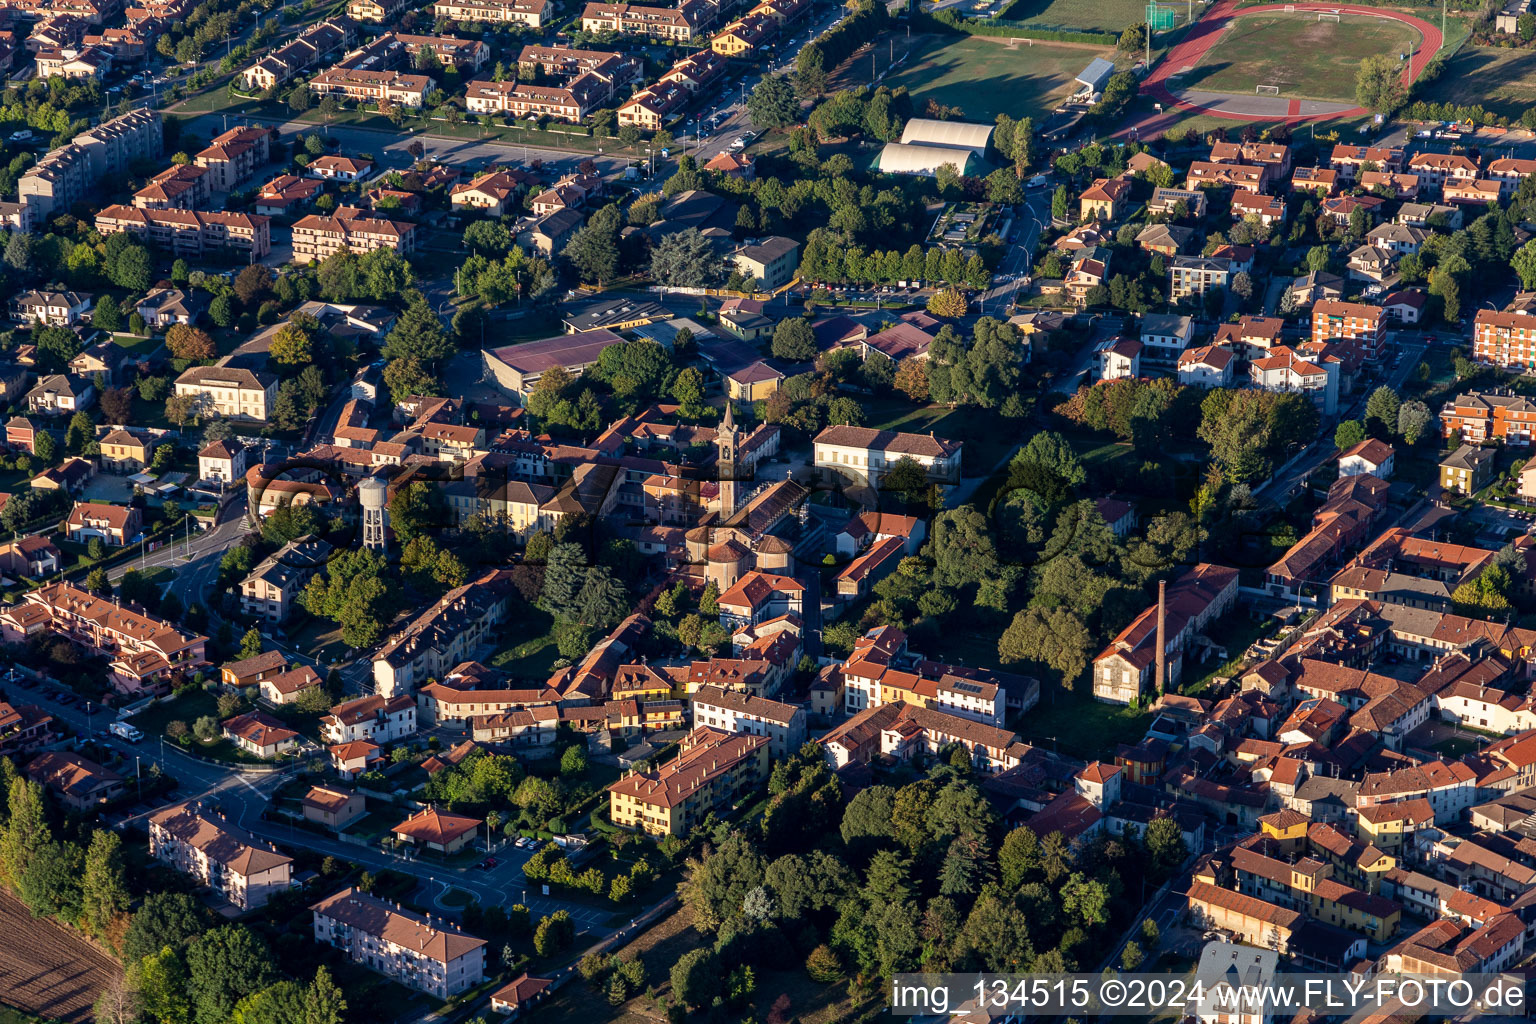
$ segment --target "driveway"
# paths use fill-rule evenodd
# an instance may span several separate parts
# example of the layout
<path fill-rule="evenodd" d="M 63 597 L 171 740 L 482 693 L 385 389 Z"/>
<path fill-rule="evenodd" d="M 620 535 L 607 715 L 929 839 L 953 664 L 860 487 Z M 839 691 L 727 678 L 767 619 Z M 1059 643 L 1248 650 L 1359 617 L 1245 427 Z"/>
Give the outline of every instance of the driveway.
<path fill-rule="evenodd" d="M 82 499 L 89 501 L 93 500 L 126 505 L 132 498 L 133 487 L 126 477 L 108 473 L 99 473 L 86 483 L 82 491 Z"/>

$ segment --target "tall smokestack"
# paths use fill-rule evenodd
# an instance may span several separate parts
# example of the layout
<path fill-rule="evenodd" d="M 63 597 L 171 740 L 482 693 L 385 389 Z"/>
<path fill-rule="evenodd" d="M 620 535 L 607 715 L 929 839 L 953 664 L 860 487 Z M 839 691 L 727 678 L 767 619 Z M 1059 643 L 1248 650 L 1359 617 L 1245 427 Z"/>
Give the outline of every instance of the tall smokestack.
<path fill-rule="evenodd" d="M 1166 672 L 1166 602 L 1165 598 L 1166 582 L 1160 579 L 1158 593 L 1155 663 L 1155 686 L 1159 696 L 1165 692 Z"/>

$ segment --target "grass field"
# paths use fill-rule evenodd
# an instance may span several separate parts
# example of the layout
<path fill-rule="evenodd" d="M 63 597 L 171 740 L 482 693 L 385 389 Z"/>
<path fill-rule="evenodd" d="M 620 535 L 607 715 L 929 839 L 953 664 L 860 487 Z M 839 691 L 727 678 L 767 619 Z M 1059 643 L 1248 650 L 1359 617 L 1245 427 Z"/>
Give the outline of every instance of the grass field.
<path fill-rule="evenodd" d="M 973 36 L 914 36 L 911 53 L 901 67 L 886 77 L 883 83 L 891 87 L 906 86 L 912 95 L 916 109 L 921 111 L 929 98 L 964 111 L 966 120 L 991 123 L 999 113 L 1040 117 L 1052 111 L 1069 92 L 1072 81 L 1096 55 L 1112 59 L 1113 51 L 1080 45 L 1021 42 L 1017 48 L 1010 48 L 1008 39 Z"/>
<path fill-rule="evenodd" d="M 1474 46 L 1468 44 L 1452 59 L 1438 78 L 1415 92 L 1414 98 L 1433 103 L 1444 102 L 1482 106 L 1495 114 L 1517 118 L 1528 108 L 1536 104 L 1536 51 Z"/>
<path fill-rule="evenodd" d="M 1420 43 L 1418 33 L 1404 24 L 1379 18 L 1345 16 L 1343 22 L 1317 21 L 1314 14 L 1252 14 L 1234 21 L 1196 67 L 1177 81 L 1180 88 L 1253 95 L 1256 85 L 1279 85 L 1282 96 L 1326 100 L 1353 101 L 1357 68 L 1364 57 L 1376 54 L 1393 55 L 1410 52 Z"/>
<path fill-rule="evenodd" d="M 1116 747 L 1121 743 L 1134 743 L 1143 736 L 1149 723 L 1149 711 L 1096 702 L 1086 693 L 1063 692 L 1053 686 L 1044 688 L 1041 704 L 1024 715 L 1017 728 L 1026 742 L 1084 759 L 1112 760 Z"/>
<path fill-rule="evenodd" d="M 1036 28 L 1054 30 L 1101 31 L 1119 34 L 1127 27 L 1146 20 L 1144 0 L 1017 0 L 1010 6 L 1005 6 L 998 15 L 1000 19 L 1027 24 Z M 1184 24 L 1188 11 L 1185 5 L 1175 5 L 1177 24 Z"/>

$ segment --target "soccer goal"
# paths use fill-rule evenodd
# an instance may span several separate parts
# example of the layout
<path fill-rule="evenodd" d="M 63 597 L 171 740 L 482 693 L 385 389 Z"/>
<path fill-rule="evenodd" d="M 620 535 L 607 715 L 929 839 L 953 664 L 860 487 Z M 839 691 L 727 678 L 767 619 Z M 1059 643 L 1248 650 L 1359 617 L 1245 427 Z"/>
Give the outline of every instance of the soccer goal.
<path fill-rule="evenodd" d="M 1284 8 L 1285 12 L 1289 13 L 1293 13 L 1297 10 L 1294 4 L 1287 4 Z"/>
<path fill-rule="evenodd" d="M 1337 12 L 1319 12 L 1317 16 L 1317 21 L 1321 22 L 1326 20 L 1330 20 L 1337 23 L 1341 22 L 1341 15 Z"/>
<path fill-rule="evenodd" d="M 1257 85 L 1255 91 L 1257 95 L 1274 95 L 1279 96 L 1281 87 L 1273 85 Z"/>

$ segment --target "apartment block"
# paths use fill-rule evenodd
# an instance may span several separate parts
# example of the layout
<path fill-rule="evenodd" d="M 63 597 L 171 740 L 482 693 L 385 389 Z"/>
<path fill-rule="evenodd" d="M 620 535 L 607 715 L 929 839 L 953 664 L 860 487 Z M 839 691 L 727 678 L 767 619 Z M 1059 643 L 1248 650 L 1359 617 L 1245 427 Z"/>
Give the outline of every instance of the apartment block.
<path fill-rule="evenodd" d="M 702 686 L 692 694 L 693 727 L 714 727 L 731 733 L 768 737 L 770 758 L 778 760 L 793 754 L 806 740 L 806 713 L 798 706 L 714 686 Z"/>
<path fill-rule="evenodd" d="M 419 109 L 425 105 L 426 97 L 435 90 L 435 84 L 429 76 L 392 70 L 370 70 L 335 67 L 315 75 L 309 82 L 310 92 L 322 96 L 330 95 L 361 103 L 374 103 L 387 102 L 401 107 Z"/>
<path fill-rule="evenodd" d="M 134 193 L 133 206 L 140 209 L 171 209 L 192 210 L 208 205 L 211 198 L 207 168 L 191 164 L 182 165 L 177 164 L 155 175 L 146 186 Z"/>
<path fill-rule="evenodd" d="M 1357 303 L 1325 300 L 1314 304 L 1312 311 L 1312 341 L 1317 342 L 1339 340 L 1352 347 L 1368 362 L 1379 362 L 1385 351 L 1385 315 L 1381 307 Z"/>
<path fill-rule="evenodd" d="M 268 255 L 271 247 L 270 218 L 261 215 L 185 209 L 151 209 L 114 205 L 103 209 L 96 215 L 95 228 L 104 236 L 124 231 L 175 256 L 197 259 L 216 254 L 241 258 L 252 264 Z"/>
<path fill-rule="evenodd" d="M 643 6 L 625 3 L 587 3 L 582 14 L 582 30 L 589 32 L 606 32 L 669 39 L 679 42 L 692 42 L 713 17 L 712 9 L 700 0 L 685 0 L 677 8 Z"/>
<path fill-rule="evenodd" d="M 416 701 L 407 693 L 389 699 L 373 693 L 335 706 L 321 721 L 322 740 L 329 744 L 338 744 L 361 740 L 384 744 L 413 735 L 416 731 L 417 711 Z"/>
<path fill-rule="evenodd" d="M 536 28 L 540 28 L 547 24 L 551 16 L 551 5 L 545 0 L 437 0 L 432 9 L 435 16 L 461 22 L 481 22 L 521 24 Z"/>
<path fill-rule="evenodd" d="M 214 138 L 209 146 L 195 155 L 194 161 L 197 166 L 206 168 L 209 172 L 209 187 L 216 192 L 228 192 L 237 189 L 253 176 L 258 168 L 269 162 L 272 130 L 266 128 L 238 127 L 224 132 Z"/>
<path fill-rule="evenodd" d="M 590 73 L 586 73 L 562 87 L 529 84 L 517 81 L 502 81 L 476 80 L 468 84 L 465 99 L 466 109 L 472 113 L 506 114 L 513 117 L 545 117 L 570 123 L 578 123 L 612 94 L 611 84 Z"/>
<path fill-rule="evenodd" d="M 1536 403 L 1506 388 L 1494 388 L 1461 393 L 1447 402 L 1440 414 L 1443 436 L 1448 438 L 1457 431 L 1463 441 L 1479 444 L 1492 440 L 1519 446 L 1529 445 L 1536 426 Z"/>
<path fill-rule="evenodd" d="M 633 771 L 609 786 L 611 821 L 620 827 L 642 830 L 648 834 L 684 836 L 711 812 L 724 811 L 756 791 L 768 777 L 770 740 L 764 735 L 735 734 L 708 727 L 697 727 L 681 742 L 679 756 L 651 771 Z"/>
<path fill-rule="evenodd" d="M 265 905 L 273 895 L 290 888 L 292 859 L 230 824 L 224 817 L 194 802 L 170 806 L 156 811 L 148 818 L 150 856 L 213 890 L 241 910 L 253 910 Z"/>
<path fill-rule="evenodd" d="M 831 426 L 819 433 L 814 442 L 814 463 L 817 468 L 849 479 L 855 483 L 877 488 L 885 473 L 905 458 L 914 461 L 925 470 L 931 482 L 954 485 L 960 481 L 962 443 L 929 435 L 912 434 L 850 426 Z"/>
<path fill-rule="evenodd" d="M 1514 370 L 1536 370 L 1536 317 L 1524 309 L 1502 312 L 1480 308 L 1475 315 L 1473 329 L 1473 356 L 1475 360 Z"/>
<path fill-rule="evenodd" d="M 415 224 L 367 216 L 359 208 L 342 206 L 333 214 L 325 216 L 314 214 L 305 217 L 294 223 L 292 230 L 293 262 L 300 263 L 323 260 L 343 249 L 364 253 L 378 249 L 392 249 L 404 255 L 413 251 L 415 246 Z"/>
<path fill-rule="evenodd" d="M 314 941 L 340 950 L 352 960 L 391 980 L 444 1000 L 479 985 L 484 980 L 485 941 L 467 934 L 440 917 L 422 916 L 351 887 L 312 905 Z"/>
<path fill-rule="evenodd" d="M 68 144 L 46 154 L 22 176 L 18 183 L 18 195 L 21 203 L 31 209 L 35 223 L 87 199 L 98 180 L 126 176 L 132 163 L 157 159 L 162 153 L 162 120 L 158 111 L 138 110 L 107 121 L 77 136 Z"/>
<path fill-rule="evenodd" d="M 1199 256 L 1175 256 L 1167 261 L 1170 292 L 1170 299 L 1174 301 L 1191 296 L 1201 296 L 1213 289 L 1227 289 L 1233 271 L 1230 261 L 1223 258 Z"/>

